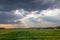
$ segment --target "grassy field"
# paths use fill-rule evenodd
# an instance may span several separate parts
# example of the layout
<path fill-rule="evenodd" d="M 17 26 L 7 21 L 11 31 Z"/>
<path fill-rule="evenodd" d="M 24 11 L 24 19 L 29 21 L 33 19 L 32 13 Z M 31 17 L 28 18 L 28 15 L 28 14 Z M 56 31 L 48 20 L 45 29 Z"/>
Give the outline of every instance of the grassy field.
<path fill-rule="evenodd" d="M 60 40 L 60 29 L 1 29 L 0 32 L 0 40 Z"/>

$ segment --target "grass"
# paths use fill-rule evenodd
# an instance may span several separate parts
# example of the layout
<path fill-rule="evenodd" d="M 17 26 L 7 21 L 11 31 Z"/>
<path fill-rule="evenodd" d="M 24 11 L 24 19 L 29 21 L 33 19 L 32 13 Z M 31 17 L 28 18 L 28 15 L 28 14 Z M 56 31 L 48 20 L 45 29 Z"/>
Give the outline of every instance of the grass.
<path fill-rule="evenodd" d="M 0 40 L 59 40 L 60 38 L 60 29 L 4 29 L 0 30 Z"/>

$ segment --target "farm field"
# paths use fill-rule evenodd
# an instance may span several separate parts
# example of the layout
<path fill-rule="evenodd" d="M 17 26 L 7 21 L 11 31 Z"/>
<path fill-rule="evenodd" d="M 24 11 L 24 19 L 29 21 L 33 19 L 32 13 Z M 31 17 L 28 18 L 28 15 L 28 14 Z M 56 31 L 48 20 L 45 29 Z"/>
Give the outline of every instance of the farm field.
<path fill-rule="evenodd" d="M 0 40 L 60 40 L 60 29 L 1 29 L 0 32 Z"/>

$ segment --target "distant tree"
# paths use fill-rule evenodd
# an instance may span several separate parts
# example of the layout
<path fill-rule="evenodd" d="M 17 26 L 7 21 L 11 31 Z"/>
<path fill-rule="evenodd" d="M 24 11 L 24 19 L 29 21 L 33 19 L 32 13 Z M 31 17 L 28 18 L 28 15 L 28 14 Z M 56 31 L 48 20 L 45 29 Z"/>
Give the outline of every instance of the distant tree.
<path fill-rule="evenodd" d="M 1 29 L 6 29 L 4 28 L 0 28 Z"/>
<path fill-rule="evenodd" d="M 60 26 L 57 26 L 56 29 L 60 29 Z"/>

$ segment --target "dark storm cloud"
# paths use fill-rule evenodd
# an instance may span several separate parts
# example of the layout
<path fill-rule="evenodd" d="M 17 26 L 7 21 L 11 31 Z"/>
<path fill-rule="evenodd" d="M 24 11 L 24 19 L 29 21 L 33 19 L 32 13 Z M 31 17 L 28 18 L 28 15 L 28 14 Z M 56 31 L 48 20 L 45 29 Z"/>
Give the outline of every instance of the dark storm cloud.
<path fill-rule="evenodd" d="M 46 9 L 50 7 L 51 6 L 55 5 L 56 4 L 57 6 L 57 2 L 59 5 L 60 3 L 59 4 L 60 0 L 0 0 L 0 10 L 4 11 L 8 11 L 6 10 L 10 11 L 8 10 L 20 9 L 33 10 L 37 10 Z"/>
<path fill-rule="evenodd" d="M 5 13 L 0 13 L 0 23 L 8 23 L 8 19 L 9 20 L 13 19 L 13 16 L 11 15 L 9 15 Z"/>
<path fill-rule="evenodd" d="M 25 9 L 32 8 L 34 6 L 32 2 L 34 0 L 0 0 L 0 10 L 5 10 L 3 11 L 8 10 L 12 10 L 21 8 Z"/>
<path fill-rule="evenodd" d="M 1 11 L 0 12 L 0 24 L 6 24 L 9 23 L 7 24 L 18 23 L 13 21 L 15 20 L 19 20 L 17 19 L 21 18 L 13 14 L 13 12 L 9 11 L 11 12 Z"/>
<path fill-rule="evenodd" d="M 6 11 L 9 10 L 7 11 L 12 10 L 21 8 L 25 9 L 30 10 L 43 9 L 47 8 L 49 5 L 50 4 L 42 5 L 43 0 L 42 2 L 42 0 L 36 3 L 37 2 L 33 2 L 36 0 L 1 0 L 0 3 L 0 10 L 4 11 L 2 10 Z"/>

